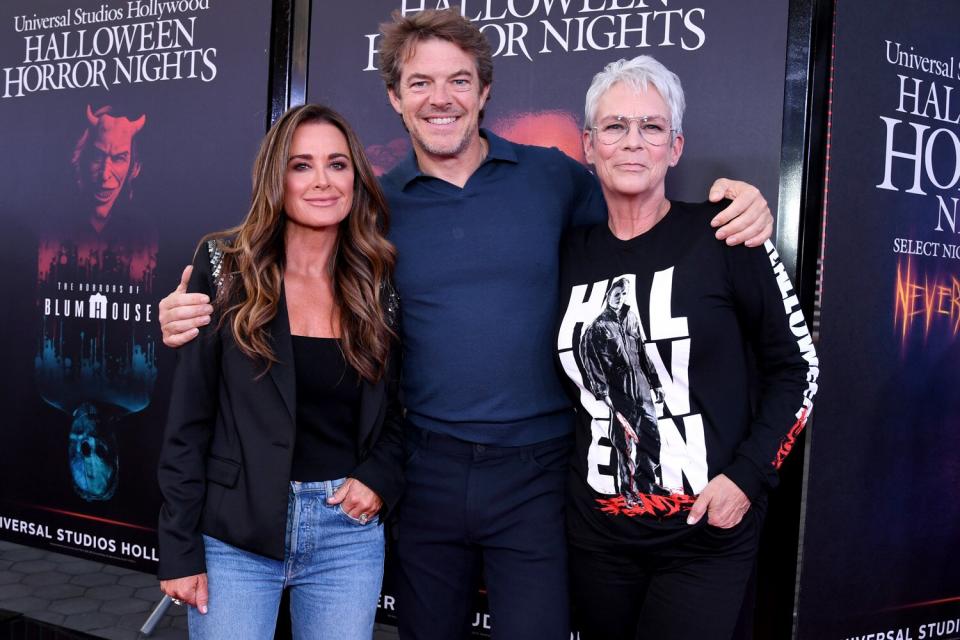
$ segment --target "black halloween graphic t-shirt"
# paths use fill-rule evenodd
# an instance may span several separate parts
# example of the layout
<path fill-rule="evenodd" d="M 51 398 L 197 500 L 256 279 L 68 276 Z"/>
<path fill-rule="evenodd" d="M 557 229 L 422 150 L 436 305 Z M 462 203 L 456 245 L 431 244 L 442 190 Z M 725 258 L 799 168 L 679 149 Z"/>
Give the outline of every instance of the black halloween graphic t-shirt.
<path fill-rule="evenodd" d="M 806 422 L 817 387 L 818 360 L 795 292 L 774 245 L 729 247 L 717 240 L 708 222 L 724 205 L 673 202 L 667 215 L 648 232 L 626 241 L 617 239 L 605 224 L 575 229 L 565 239 L 561 260 L 561 319 L 557 340 L 558 359 L 577 410 L 576 455 L 571 469 L 568 523 L 571 540 L 580 546 L 661 543 L 692 530 L 685 519 L 697 496 L 714 476 L 725 473 L 760 509 L 765 505 L 766 491 L 777 483 L 777 471 Z"/>

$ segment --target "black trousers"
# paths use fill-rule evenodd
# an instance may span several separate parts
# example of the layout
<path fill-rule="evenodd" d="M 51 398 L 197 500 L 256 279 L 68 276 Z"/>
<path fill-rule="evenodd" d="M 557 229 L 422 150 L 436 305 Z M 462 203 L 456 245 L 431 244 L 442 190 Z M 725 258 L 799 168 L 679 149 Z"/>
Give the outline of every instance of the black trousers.
<path fill-rule="evenodd" d="M 753 573 L 763 514 L 751 508 L 736 527 L 726 530 L 703 525 L 682 540 L 661 548 L 607 549 L 587 549 L 571 544 L 569 555 L 574 626 L 579 629 L 581 640 L 730 640 L 738 620 L 747 583 Z"/>
<path fill-rule="evenodd" d="M 491 636 L 496 640 L 570 640 L 564 512 L 566 471 L 573 438 L 564 438 L 523 447 L 495 447 L 465 442 L 444 435 L 409 429 L 406 440 L 409 459 L 406 470 L 406 491 L 397 511 L 394 531 L 397 566 L 397 612 L 400 637 L 404 640 L 458 640 L 470 636 L 471 608 L 481 568 L 485 577 L 490 613 Z"/>

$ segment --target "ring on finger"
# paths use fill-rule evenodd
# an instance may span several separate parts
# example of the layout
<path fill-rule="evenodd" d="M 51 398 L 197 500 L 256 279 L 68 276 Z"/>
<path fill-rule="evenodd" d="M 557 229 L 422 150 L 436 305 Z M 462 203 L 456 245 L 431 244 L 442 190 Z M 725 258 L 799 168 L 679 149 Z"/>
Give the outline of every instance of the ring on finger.
<path fill-rule="evenodd" d="M 365 524 L 368 522 L 369 516 L 367 513 L 361 513 L 358 519 L 360 519 L 359 520 L 361 524 Z"/>
<path fill-rule="evenodd" d="M 175 598 L 171 598 L 173 604 L 177 606 L 179 606 L 183 605 L 183 601 L 179 599 Z"/>

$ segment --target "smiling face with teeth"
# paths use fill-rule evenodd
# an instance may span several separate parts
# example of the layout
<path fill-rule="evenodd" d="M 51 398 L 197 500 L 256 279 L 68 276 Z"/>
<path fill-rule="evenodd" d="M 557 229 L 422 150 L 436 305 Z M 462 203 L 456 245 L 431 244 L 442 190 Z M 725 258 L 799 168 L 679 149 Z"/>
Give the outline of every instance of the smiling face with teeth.
<path fill-rule="evenodd" d="M 408 129 L 422 169 L 425 161 L 450 159 L 466 155 L 470 150 L 480 151 L 479 121 L 480 114 L 489 94 L 490 86 L 480 88 L 475 59 L 452 42 L 436 39 L 427 39 L 417 43 L 402 65 L 400 80 L 396 90 L 388 90 L 390 101 Z"/>
<path fill-rule="evenodd" d="M 315 231 L 320 230 L 335 236 L 338 232 L 338 226 L 347 216 L 352 208 L 355 171 L 346 137 L 338 128 L 328 122 L 308 122 L 298 126 L 293 134 L 284 179 L 284 209 L 288 223 L 286 233 L 299 233 L 306 229 Z"/>

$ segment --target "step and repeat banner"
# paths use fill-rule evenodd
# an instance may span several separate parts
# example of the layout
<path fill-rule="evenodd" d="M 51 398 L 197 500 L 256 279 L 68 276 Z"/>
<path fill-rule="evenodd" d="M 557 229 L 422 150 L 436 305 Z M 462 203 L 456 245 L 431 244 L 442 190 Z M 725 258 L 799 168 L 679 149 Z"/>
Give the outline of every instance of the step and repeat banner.
<path fill-rule="evenodd" d="M 955 3 L 858 2 L 839 0 L 836 13 L 829 156 L 822 263 L 822 299 L 819 354 L 824 365 L 810 450 L 798 618 L 798 638 L 822 640 L 893 640 L 954 639 L 960 637 L 960 439 L 960 217 L 960 49 L 956 35 L 960 6 Z"/>
<path fill-rule="evenodd" d="M 217 0 L 6 0 L 0 7 L 0 171 L 5 185 L 0 191 L 2 292 L 0 350 L 4 355 L 0 444 L 0 538 L 152 571 L 157 559 L 155 526 L 160 502 L 155 469 L 175 356 L 162 346 L 157 317 L 158 300 L 175 286 L 201 235 L 241 220 L 249 200 L 249 171 L 266 119 L 270 3 Z"/>
<path fill-rule="evenodd" d="M 425 9 L 455 7 L 479 26 L 491 44 L 495 57 L 493 86 L 482 126 L 515 142 L 557 147 L 582 163 L 581 132 L 585 94 L 594 74 L 611 61 L 643 54 L 655 56 L 681 78 L 688 102 L 684 120 L 685 148 L 679 168 L 668 174 L 668 198 L 701 202 L 715 177 L 735 177 L 757 185 L 771 204 L 778 196 L 788 1 L 784 0 L 460 0 L 366 0 L 361 7 L 346 0 L 314 0 L 312 7 L 309 69 L 307 93 L 309 101 L 328 103 L 347 117 L 363 140 L 378 172 L 389 171 L 411 148 L 399 117 L 390 106 L 378 69 L 379 24 L 389 20 L 393 10 L 409 16 Z"/>
<path fill-rule="evenodd" d="M 461 13 L 476 23 L 491 42 L 495 57 L 492 96 L 486 107 L 483 126 L 506 138 L 521 143 L 555 146 L 583 163 L 581 139 L 584 97 L 592 78 L 607 62 L 643 54 L 655 56 L 680 76 L 689 106 L 683 123 L 686 141 L 683 159 L 667 178 L 668 197 L 701 202 L 715 177 L 735 177 L 758 185 L 769 202 L 776 203 L 778 195 L 788 2 L 757 0 L 726 2 L 711 0 L 462 0 L 458 3 L 433 0 L 367 0 L 360 9 L 354 2 L 315 0 L 312 7 L 307 99 L 328 104 L 342 112 L 356 128 L 378 173 L 386 172 L 410 152 L 411 145 L 398 115 L 391 109 L 378 69 L 379 24 L 389 20 L 393 11 L 409 16 L 425 9 L 459 6 Z M 389 622 L 403 605 L 393 597 L 389 561 L 379 619 Z M 473 618 L 475 634 L 485 636 L 493 625 L 481 590 Z"/>

